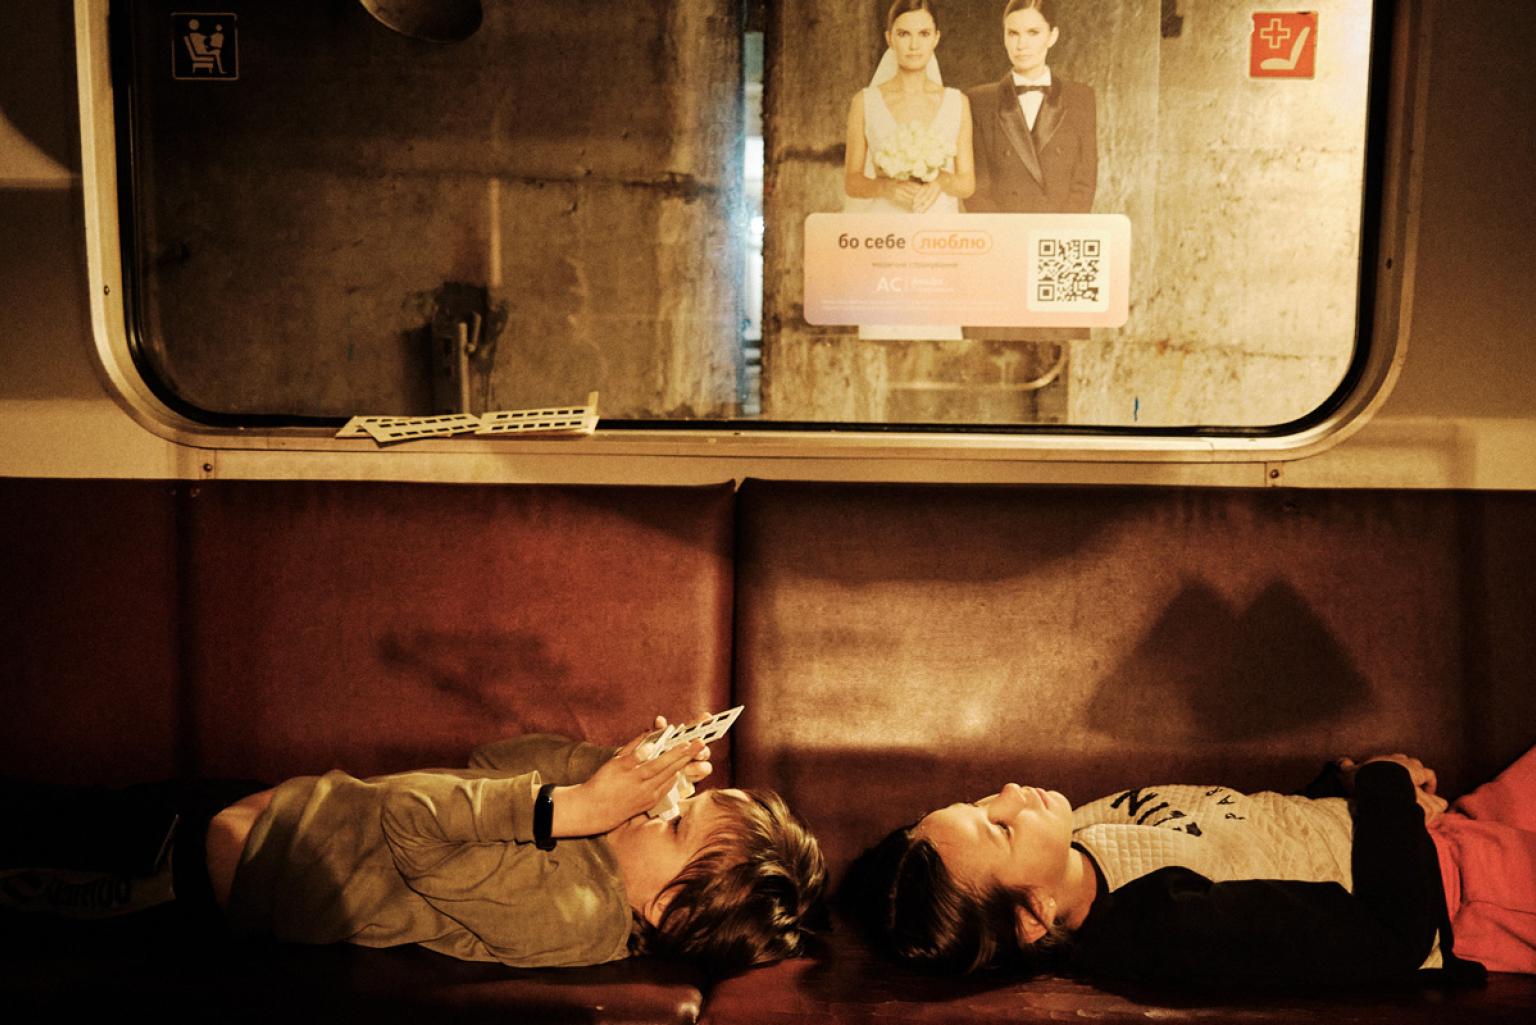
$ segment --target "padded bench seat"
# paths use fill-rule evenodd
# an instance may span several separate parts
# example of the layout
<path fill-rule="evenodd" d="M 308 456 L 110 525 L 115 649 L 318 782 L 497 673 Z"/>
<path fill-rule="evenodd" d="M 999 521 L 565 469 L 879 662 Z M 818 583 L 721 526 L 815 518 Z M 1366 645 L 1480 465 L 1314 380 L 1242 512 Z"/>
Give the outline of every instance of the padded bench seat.
<path fill-rule="evenodd" d="M 1357 993 L 1290 998 L 1224 999 L 1175 999 L 1162 994 L 1110 992 L 1070 980 L 1050 977 L 1019 983 L 999 979 L 939 980 L 896 968 L 878 959 L 843 929 L 829 941 L 827 954 L 754 972 L 719 983 L 707 996 L 704 1021 L 708 1025 L 955 1025 L 1008 1022 L 1031 1023 L 1087 1022 L 1174 1025 L 1278 1025 L 1282 1023 L 1314 1023 L 1318 1025 L 1439 1025 L 1467 1022 L 1489 1025 L 1528 1025 L 1536 1005 L 1536 976 L 1492 975 L 1486 988 Z"/>
<path fill-rule="evenodd" d="M 5 1016 L 11 1021 L 81 1020 L 86 1012 L 143 1010 L 151 1021 L 396 1023 L 411 1025 L 440 1021 L 461 1025 L 516 1022 L 580 1022 L 595 1025 L 689 1025 L 699 1019 L 706 980 L 689 966 L 639 958 L 586 968 L 525 970 L 494 964 L 464 962 L 417 947 L 370 949 L 346 945 L 304 946 L 263 941 L 192 942 L 151 913 L 137 918 L 90 924 L 59 922 L 28 915 L 0 914 L 0 988 Z"/>

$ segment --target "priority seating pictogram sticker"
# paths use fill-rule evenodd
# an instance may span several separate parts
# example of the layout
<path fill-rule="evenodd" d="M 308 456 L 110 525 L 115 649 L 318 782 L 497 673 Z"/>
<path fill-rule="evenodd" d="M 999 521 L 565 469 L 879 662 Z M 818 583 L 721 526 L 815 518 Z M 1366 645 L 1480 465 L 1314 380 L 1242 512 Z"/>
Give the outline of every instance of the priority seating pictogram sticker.
<path fill-rule="evenodd" d="M 239 79 L 238 16 L 232 12 L 179 12 L 171 14 L 170 49 L 172 60 L 172 78 L 179 81 L 235 81 Z"/>
<path fill-rule="evenodd" d="M 1314 11 L 1300 12 L 1257 12 L 1253 14 L 1253 31 L 1250 48 L 1250 78 L 1314 78 L 1315 72 L 1319 14 Z"/>

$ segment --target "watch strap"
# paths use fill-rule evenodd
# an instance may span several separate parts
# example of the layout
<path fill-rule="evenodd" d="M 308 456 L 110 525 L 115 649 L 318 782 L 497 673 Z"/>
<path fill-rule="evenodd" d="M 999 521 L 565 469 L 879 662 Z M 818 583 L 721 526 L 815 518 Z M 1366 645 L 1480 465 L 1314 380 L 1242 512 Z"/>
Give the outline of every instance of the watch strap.
<path fill-rule="evenodd" d="M 533 829 L 535 846 L 541 850 L 548 851 L 555 849 L 556 843 L 552 835 L 553 819 L 553 792 L 556 786 L 552 783 L 546 783 L 540 786 L 535 799 L 533 815 Z"/>

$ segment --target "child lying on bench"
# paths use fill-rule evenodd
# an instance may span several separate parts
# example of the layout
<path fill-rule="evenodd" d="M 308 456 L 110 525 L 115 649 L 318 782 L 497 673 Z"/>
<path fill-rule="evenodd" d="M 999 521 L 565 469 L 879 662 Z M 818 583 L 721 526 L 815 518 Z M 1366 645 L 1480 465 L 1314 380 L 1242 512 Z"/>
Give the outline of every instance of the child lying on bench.
<path fill-rule="evenodd" d="M 1335 762 L 1305 796 L 1243 793 L 1211 786 L 1143 787 L 1074 808 L 1058 792 L 1011 784 L 977 801 L 946 806 L 891 834 L 857 861 L 842 892 L 878 946 L 898 959 L 950 974 L 999 969 L 1023 975 L 1052 969 L 1096 981 L 1126 981 L 1159 986 L 1294 989 L 1412 981 L 1420 968 L 1441 968 L 1444 981 L 1477 980 L 1488 970 L 1536 973 L 1536 753 L 1534 748 L 1492 782 L 1450 805 L 1436 793 L 1436 775 L 1417 760 L 1400 754 Z"/>
<path fill-rule="evenodd" d="M 7 806 L 38 828 L 11 837 L 0 852 L 4 865 L 101 867 L 103 833 L 123 834 L 126 823 L 177 819 L 169 845 L 178 914 L 241 935 L 267 935 L 286 941 L 387 946 L 414 943 L 458 958 L 528 967 L 601 963 L 643 952 L 686 958 L 720 974 L 800 954 L 824 887 L 825 866 L 814 838 L 773 792 L 730 789 L 705 790 L 681 802 L 673 819 L 647 817 L 682 772 L 691 782 L 709 774 L 708 749 L 697 740 L 647 761 L 636 755 L 644 735 L 617 749 L 534 735 L 476 749 L 467 770 L 438 769 L 361 779 L 339 772 L 295 778 L 269 789 L 258 784 L 159 784 L 114 791 L 34 785 L 8 785 Z"/>

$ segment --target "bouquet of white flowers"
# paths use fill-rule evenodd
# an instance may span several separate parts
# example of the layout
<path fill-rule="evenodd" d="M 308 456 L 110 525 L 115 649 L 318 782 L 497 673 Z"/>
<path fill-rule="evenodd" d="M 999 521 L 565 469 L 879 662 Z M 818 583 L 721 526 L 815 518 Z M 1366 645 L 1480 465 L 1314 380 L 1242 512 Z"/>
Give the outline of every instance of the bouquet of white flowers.
<path fill-rule="evenodd" d="M 873 160 L 878 171 L 892 179 L 932 182 L 955 153 L 954 144 L 948 141 L 931 125 L 913 122 L 899 125 L 881 141 L 874 151 Z"/>

